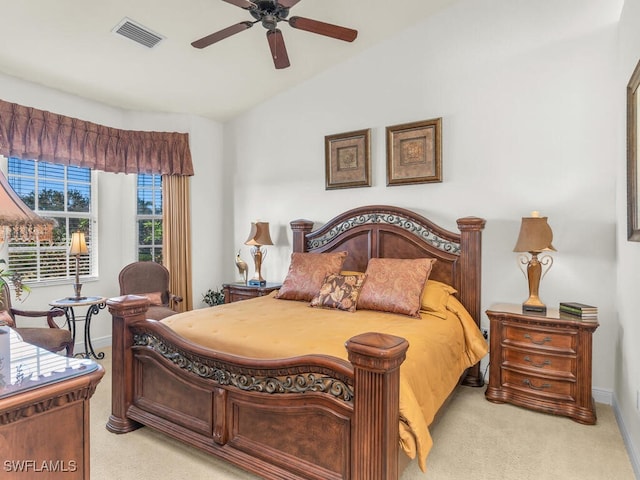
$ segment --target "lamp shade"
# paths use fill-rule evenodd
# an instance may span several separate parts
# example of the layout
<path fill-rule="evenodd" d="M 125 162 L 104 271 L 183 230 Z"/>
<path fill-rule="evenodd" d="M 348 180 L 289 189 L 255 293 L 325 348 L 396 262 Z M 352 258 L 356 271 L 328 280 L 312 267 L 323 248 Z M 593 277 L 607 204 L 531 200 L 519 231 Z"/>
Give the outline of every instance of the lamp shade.
<path fill-rule="evenodd" d="M 74 255 L 87 254 L 88 250 L 85 238 L 85 234 L 82 232 L 74 232 L 72 235 L 70 248 L 69 249 L 69 254 Z"/>
<path fill-rule="evenodd" d="M 0 242 L 9 241 L 32 242 L 39 241 L 43 242 L 46 241 L 51 242 L 53 239 L 53 228 L 55 224 L 54 220 L 41 217 L 32 211 L 15 192 L 8 182 L 4 174 L 0 171 Z"/>
<path fill-rule="evenodd" d="M 513 252 L 541 252 L 547 250 L 557 251 L 552 245 L 553 235 L 551 228 L 547 222 L 547 217 L 539 217 L 536 212 L 532 212 L 532 217 L 523 217 L 518 239 Z"/>
<path fill-rule="evenodd" d="M 258 246 L 267 245 L 273 245 L 270 235 L 268 222 L 252 222 L 251 226 L 251 230 L 248 238 L 245 242 L 246 245 Z"/>

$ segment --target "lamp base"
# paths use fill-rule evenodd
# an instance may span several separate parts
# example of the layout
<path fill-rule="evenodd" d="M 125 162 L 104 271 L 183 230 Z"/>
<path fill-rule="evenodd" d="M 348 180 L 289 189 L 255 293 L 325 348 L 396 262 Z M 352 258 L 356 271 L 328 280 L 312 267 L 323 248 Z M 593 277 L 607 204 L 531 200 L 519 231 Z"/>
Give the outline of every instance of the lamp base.
<path fill-rule="evenodd" d="M 534 305 L 526 304 L 526 303 L 522 305 L 522 309 L 523 313 L 535 313 L 546 314 L 547 308 L 545 305 Z"/>
<path fill-rule="evenodd" d="M 74 285 L 74 290 L 75 296 L 73 297 L 68 297 L 69 300 L 73 300 L 77 301 L 84 300 L 88 297 L 84 296 L 81 296 L 82 283 L 79 283 L 78 278 L 76 278 L 76 282 Z"/>
<path fill-rule="evenodd" d="M 543 265 L 547 266 L 547 271 L 550 267 L 552 262 L 551 257 L 547 256 L 543 257 L 543 261 L 539 262 L 538 255 L 541 252 L 531 251 L 530 250 L 531 258 L 527 263 L 527 275 L 529 290 L 529 296 L 522 305 L 523 313 L 531 313 L 546 314 L 547 308 L 545 304 L 539 299 L 539 286 L 542 274 L 542 267 Z M 522 264 L 526 263 L 522 260 L 520 260 Z M 551 262 L 545 259 L 551 259 Z M 526 261 L 526 256 L 523 257 Z"/>
<path fill-rule="evenodd" d="M 248 285 L 251 286 L 266 286 L 266 280 L 251 279 L 248 281 Z"/>

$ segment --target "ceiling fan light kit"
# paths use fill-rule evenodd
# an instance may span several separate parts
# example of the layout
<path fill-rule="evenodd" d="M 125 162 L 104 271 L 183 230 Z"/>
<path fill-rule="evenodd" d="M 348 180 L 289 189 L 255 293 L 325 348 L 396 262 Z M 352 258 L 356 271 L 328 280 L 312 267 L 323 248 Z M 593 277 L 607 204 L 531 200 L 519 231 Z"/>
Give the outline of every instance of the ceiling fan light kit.
<path fill-rule="evenodd" d="M 293 28 L 306 31 L 344 41 L 351 42 L 356 39 L 358 31 L 351 29 L 303 17 L 295 16 L 287 19 L 290 8 L 297 4 L 300 0 L 222 0 L 228 3 L 249 11 L 255 21 L 244 21 L 208 35 L 191 43 L 193 47 L 202 49 L 242 31 L 249 29 L 256 23 L 260 22 L 267 31 L 267 39 L 276 69 L 282 69 L 290 66 L 282 31 L 277 27 L 279 22 L 283 21 Z"/>

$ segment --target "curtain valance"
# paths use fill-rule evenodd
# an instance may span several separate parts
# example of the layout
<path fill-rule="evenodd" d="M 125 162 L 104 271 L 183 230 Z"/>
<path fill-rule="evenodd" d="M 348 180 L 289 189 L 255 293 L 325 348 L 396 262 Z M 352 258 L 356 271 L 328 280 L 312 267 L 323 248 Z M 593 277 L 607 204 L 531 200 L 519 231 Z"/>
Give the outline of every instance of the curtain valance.
<path fill-rule="evenodd" d="M 104 126 L 54 113 L 0 100 L 0 154 L 9 157 L 40 160 L 55 163 L 84 167 L 114 173 L 151 173 L 189 176 L 194 174 L 187 133 L 122 130 Z"/>

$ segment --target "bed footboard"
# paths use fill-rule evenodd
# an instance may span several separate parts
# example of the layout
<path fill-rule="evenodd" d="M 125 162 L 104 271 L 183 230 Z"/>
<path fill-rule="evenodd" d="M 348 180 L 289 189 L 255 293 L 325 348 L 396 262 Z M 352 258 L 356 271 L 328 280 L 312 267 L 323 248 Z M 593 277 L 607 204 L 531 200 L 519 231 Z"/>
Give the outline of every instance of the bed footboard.
<path fill-rule="evenodd" d="M 124 296 L 108 300 L 107 304 L 113 317 L 112 410 L 106 428 L 115 433 L 125 433 L 147 425 L 268 479 L 313 479 L 392 480 L 398 478 L 399 369 L 409 344 L 403 338 L 377 333 L 364 333 L 346 341 L 349 362 L 332 357 L 315 355 L 278 360 L 257 360 L 233 356 L 200 347 L 178 336 L 162 323 L 145 319 L 148 299 L 136 296 Z"/>

